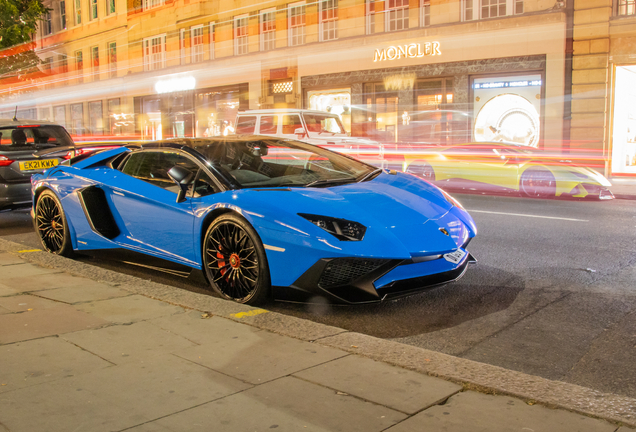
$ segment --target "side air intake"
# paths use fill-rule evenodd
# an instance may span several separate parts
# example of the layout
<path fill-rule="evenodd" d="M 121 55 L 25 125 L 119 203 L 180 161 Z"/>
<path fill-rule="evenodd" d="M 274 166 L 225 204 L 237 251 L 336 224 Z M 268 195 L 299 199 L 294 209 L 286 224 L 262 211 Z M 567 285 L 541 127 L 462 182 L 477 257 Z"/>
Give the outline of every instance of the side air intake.
<path fill-rule="evenodd" d="M 82 206 L 93 231 L 108 239 L 113 239 L 119 235 L 120 231 L 115 221 L 107 201 L 103 190 L 95 186 L 91 186 L 79 191 L 79 195 Z"/>

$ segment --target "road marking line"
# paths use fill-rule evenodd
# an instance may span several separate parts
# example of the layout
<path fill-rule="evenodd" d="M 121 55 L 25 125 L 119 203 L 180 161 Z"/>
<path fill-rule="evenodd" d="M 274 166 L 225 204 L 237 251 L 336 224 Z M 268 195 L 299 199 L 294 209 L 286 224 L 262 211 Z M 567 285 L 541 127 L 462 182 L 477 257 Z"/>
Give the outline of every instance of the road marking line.
<path fill-rule="evenodd" d="M 585 222 L 589 222 L 589 220 L 583 220 L 579 219 L 567 218 L 556 217 L 536 215 L 519 214 L 513 213 L 497 212 L 489 211 L 477 210 L 471 209 L 466 211 L 471 212 L 484 213 L 493 214 L 528 217 L 537 218 L 551 219 L 571 221 Z"/>
<path fill-rule="evenodd" d="M 23 250 L 17 252 L 19 253 L 23 253 L 38 252 L 43 250 L 40 249 L 34 249 L 30 250 Z"/>
<path fill-rule="evenodd" d="M 254 316 L 266 313 L 269 311 L 263 309 L 257 309 L 247 312 L 243 312 L 232 314 L 230 314 L 230 316 L 235 318 L 239 318 Z"/>

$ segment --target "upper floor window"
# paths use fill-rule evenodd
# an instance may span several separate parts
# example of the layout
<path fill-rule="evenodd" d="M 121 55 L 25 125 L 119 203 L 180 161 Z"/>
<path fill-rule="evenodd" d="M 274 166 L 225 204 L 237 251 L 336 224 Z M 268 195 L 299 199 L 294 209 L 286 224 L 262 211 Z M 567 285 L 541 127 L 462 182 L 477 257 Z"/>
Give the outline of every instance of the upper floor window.
<path fill-rule="evenodd" d="M 108 45 L 109 78 L 117 78 L 117 53 L 116 42 L 110 42 Z"/>
<path fill-rule="evenodd" d="M 523 0 L 464 0 L 463 20 L 466 21 L 500 17 L 518 14 L 522 14 L 524 10 Z"/>
<path fill-rule="evenodd" d="M 289 10 L 289 46 L 295 46 L 305 44 L 305 6 L 304 2 L 290 5 Z"/>
<path fill-rule="evenodd" d="M 420 0 L 420 26 L 429 26 L 430 24 L 430 0 Z"/>
<path fill-rule="evenodd" d="M 215 55 L 215 22 L 210 22 L 209 25 L 209 40 L 210 60 L 214 59 Z"/>
<path fill-rule="evenodd" d="M 67 55 L 65 54 L 60 55 L 59 66 L 60 73 L 67 73 L 68 71 L 68 62 Z"/>
<path fill-rule="evenodd" d="M 66 12 L 65 1 L 61 0 L 59 4 L 60 22 L 60 29 L 62 29 L 63 30 L 67 28 L 66 16 Z"/>
<path fill-rule="evenodd" d="M 160 6 L 164 4 L 164 0 L 144 0 L 144 10 L 149 9 Z"/>
<path fill-rule="evenodd" d="M 52 13 L 48 12 L 44 14 L 43 25 L 43 33 L 44 35 L 48 35 L 52 34 L 53 30 L 52 29 L 52 21 L 51 14 Z"/>
<path fill-rule="evenodd" d="M 92 70 L 93 80 L 99 80 L 99 47 L 95 46 L 91 48 L 91 60 Z"/>
<path fill-rule="evenodd" d="M 144 70 L 147 71 L 165 68 L 166 64 L 166 34 L 148 38 L 143 40 L 144 64 Z"/>
<path fill-rule="evenodd" d="M 97 0 L 89 0 L 90 2 L 90 19 L 93 20 L 98 18 Z"/>
<path fill-rule="evenodd" d="M 320 40 L 325 41 L 337 39 L 337 20 L 338 0 L 323 0 L 319 2 L 320 12 L 319 18 L 320 32 Z"/>
<path fill-rule="evenodd" d="M 260 40 L 261 46 L 261 50 L 264 51 L 275 49 L 276 36 L 276 32 L 275 9 L 269 9 L 261 13 L 261 21 L 260 25 L 261 29 L 261 36 Z"/>
<path fill-rule="evenodd" d="M 377 0 L 365 0 L 365 20 L 366 34 L 372 34 L 376 32 L 375 28 L 376 14 L 376 6 Z"/>
<path fill-rule="evenodd" d="M 77 73 L 78 78 L 78 82 L 81 83 L 83 82 L 83 53 L 81 50 L 75 52 L 75 66 Z"/>
<path fill-rule="evenodd" d="M 116 0 L 106 0 L 106 13 L 108 14 L 112 14 L 116 12 Z"/>
<path fill-rule="evenodd" d="M 83 0 L 75 0 L 75 24 L 78 25 L 82 23 L 81 16 L 81 1 Z"/>
<path fill-rule="evenodd" d="M 191 59 L 192 63 L 202 62 L 204 59 L 203 31 L 203 25 L 191 28 Z"/>
<path fill-rule="evenodd" d="M 397 31 L 407 29 L 409 28 L 409 4 L 408 0 L 389 0 L 384 3 L 387 5 L 387 10 L 385 14 L 386 19 L 385 23 L 386 31 Z"/>
<path fill-rule="evenodd" d="M 234 25 L 235 55 L 247 54 L 249 46 L 248 43 L 248 16 L 246 15 L 235 18 Z"/>
<path fill-rule="evenodd" d="M 631 16 L 636 15 L 636 0 L 618 0 L 617 9 L 617 15 L 622 16 Z"/>

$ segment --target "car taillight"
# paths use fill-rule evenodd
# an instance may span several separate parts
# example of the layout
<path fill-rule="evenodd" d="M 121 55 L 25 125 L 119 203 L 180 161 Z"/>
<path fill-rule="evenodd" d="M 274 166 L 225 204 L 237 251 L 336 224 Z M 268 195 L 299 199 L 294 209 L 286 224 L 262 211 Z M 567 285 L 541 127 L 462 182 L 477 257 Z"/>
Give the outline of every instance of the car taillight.
<path fill-rule="evenodd" d="M 11 160 L 5 156 L 0 155 L 0 167 L 3 166 L 7 166 L 11 165 L 14 161 L 15 160 Z"/>

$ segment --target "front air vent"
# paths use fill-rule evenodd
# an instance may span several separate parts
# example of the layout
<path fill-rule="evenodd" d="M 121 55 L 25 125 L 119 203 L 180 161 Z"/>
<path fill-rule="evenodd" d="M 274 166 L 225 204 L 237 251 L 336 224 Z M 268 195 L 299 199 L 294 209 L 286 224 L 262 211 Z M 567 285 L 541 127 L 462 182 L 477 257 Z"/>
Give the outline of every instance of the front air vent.
<path fill-rule="evenodd" d="M 328 288 L 348 284 L 365 275 L 372 272 L 391 260 L 376 259 L 340 258 L 330 261 L 326 266 L 319 280 L 319 285 L 323 288 Z"/>

